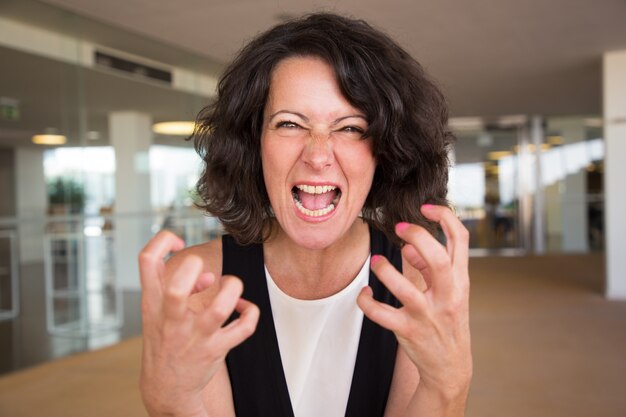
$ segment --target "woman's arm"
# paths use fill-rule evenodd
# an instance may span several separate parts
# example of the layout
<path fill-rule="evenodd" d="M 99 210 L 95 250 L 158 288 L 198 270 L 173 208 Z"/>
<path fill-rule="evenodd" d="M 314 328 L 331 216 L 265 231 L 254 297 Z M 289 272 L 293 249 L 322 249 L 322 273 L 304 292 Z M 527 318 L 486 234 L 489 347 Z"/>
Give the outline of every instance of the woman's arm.
<path fill-rule="evenodd" d="M 203 403 L 208 416 L 213 417 L 236 417 L 234 407 L 231 384 L 227 368 L 225 362 L 222 362 L 214 376 L 203 392 Z"/>
<path fill-rule="evenodd" d="M 469 314 L 468 234 L 465 228 L 449 209 L 439 206 L 424 206 L 421 212 L 428 218 L 439 223 L 448 239 L 445 248 L 422 227 L 401 223 L 396 228 L 397 235 L 407 243 L 402 250 L 403 258 L 422 276 L 427 285 L 425 290 L 413 279 L 411 271 L 406 270 L 404 275 L 399 272 L 383 257 L 372 258 L 372 269 L 378 277 L 403 305 L 399 310 L 373 300 L 370 289 L 364 288 L 358 299 L 359 305 L 370 319 L 395 333 L 401 348 L 399 352 L 386 415 L 430 417 L 441 416 L 459 417 L 464 415 L 465 405 L 472 374 L 472 363 L 470 343 Z M 407 384 L 414 387 L 417 382 L 417 387 L 410 394 Z"/>

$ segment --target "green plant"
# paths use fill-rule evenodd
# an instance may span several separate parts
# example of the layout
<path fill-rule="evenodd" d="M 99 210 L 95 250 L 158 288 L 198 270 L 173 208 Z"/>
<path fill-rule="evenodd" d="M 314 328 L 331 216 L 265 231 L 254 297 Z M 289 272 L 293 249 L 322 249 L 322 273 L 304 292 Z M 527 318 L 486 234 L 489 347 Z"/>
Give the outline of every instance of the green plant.
<path fill-rule="evenodd" d="M 51 206 L 68 206 L 70 210 L 70 213 L 80 213 L 84 207 L 85 203 L 85 193 L 83 185 L 71 178 L 63 178 L 59 177 L 48 182 L 47 187 L 48 197 L 48 201 Z"/>

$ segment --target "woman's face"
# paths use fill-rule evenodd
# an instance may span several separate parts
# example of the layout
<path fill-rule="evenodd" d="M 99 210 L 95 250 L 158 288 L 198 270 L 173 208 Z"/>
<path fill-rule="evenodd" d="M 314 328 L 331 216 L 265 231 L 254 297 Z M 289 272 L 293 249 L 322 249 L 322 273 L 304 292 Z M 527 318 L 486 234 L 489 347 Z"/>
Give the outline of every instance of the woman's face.
<path fill-rule="evenodd" d="M 361 137 L 369 125 L 362 111 L 353 107 L 342 95 L 335 78 L 334 70 L 324 61 L 315 57 L 293 57 L 281 61 L 273 71 L 267 103 L 264 112 L 264 122 L 261 143 L 261 153 L 264 178 L 271 204 L 277 220 L 286 234 L 298 245 L 311 249 L 324 249 L 339 241 L 353 225 L 363 206 L 372 184 L 375 167 L 371 139 Z"/>

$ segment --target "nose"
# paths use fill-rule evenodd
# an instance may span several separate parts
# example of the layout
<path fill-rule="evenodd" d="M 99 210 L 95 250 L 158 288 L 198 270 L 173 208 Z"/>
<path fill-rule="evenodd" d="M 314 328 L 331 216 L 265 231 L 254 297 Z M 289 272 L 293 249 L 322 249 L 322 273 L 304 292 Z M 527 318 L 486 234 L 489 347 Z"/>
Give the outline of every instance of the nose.
<path fill-rule="evenodd" d="M 312 132 L 309 137 L 302 153 L 302 158 L 305 163 L 306 164 L 315 170 L 322 170 L 332 164 L 334 160 L 332 142 L 329 133 L 318 133 Z"/>
<path fill-rule="evenodd" d="M 303 161 L 314 170 L 322 170 L 332 164 L 333 160 L 333 153 L 331 139 L 327 136 L 325 137 L 321 135 L 311 135 L 303 150 L 302 157 Z"/>

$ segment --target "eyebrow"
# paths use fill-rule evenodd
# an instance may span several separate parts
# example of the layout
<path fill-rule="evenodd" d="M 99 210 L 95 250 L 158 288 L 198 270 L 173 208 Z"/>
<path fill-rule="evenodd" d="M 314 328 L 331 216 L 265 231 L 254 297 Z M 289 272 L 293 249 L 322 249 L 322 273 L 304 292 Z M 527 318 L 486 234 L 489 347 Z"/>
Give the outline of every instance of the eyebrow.
<path fill-rule="evenodd" d="M 367 123 L 369 123 L 366 118 L 366 117 L 360 114 L 356 114 L 354 115 L 348 115 L 337 119 L 330 125 L 336 125 L 342 121 L 346 119 L 353 118 L 358 118 L 362 119 Z"/>
<path fill-rule="evenodd" d="M 272 114 L 271 114 L 268 120 L 271 121 L 273 118 L 282 113 L 286 113 L 298 116 L 298 117 L 307 122 L 310 120 L 304 115 L 298 112 L 287 110 L 280 110 L 276 112 Z"/>
<path fill-rule="evenodd" d="M 271 114 L 268 120 L 271 121 L 275 117 L 280 114 L 285 113 L 294 115 L 300 118 L 306 122 L 309 122 L 309 118 L 303 114 L 295 111 L 287 110 L 280 110 L 272 114 Z M 331 125 L 335 125 L 346 119 L 353 118 L 361 118 L 367 122 L 366 116 L 359 114 L 352 114 L 354 115 L 349 115 L 341 117 L 332 122 Z"/>

